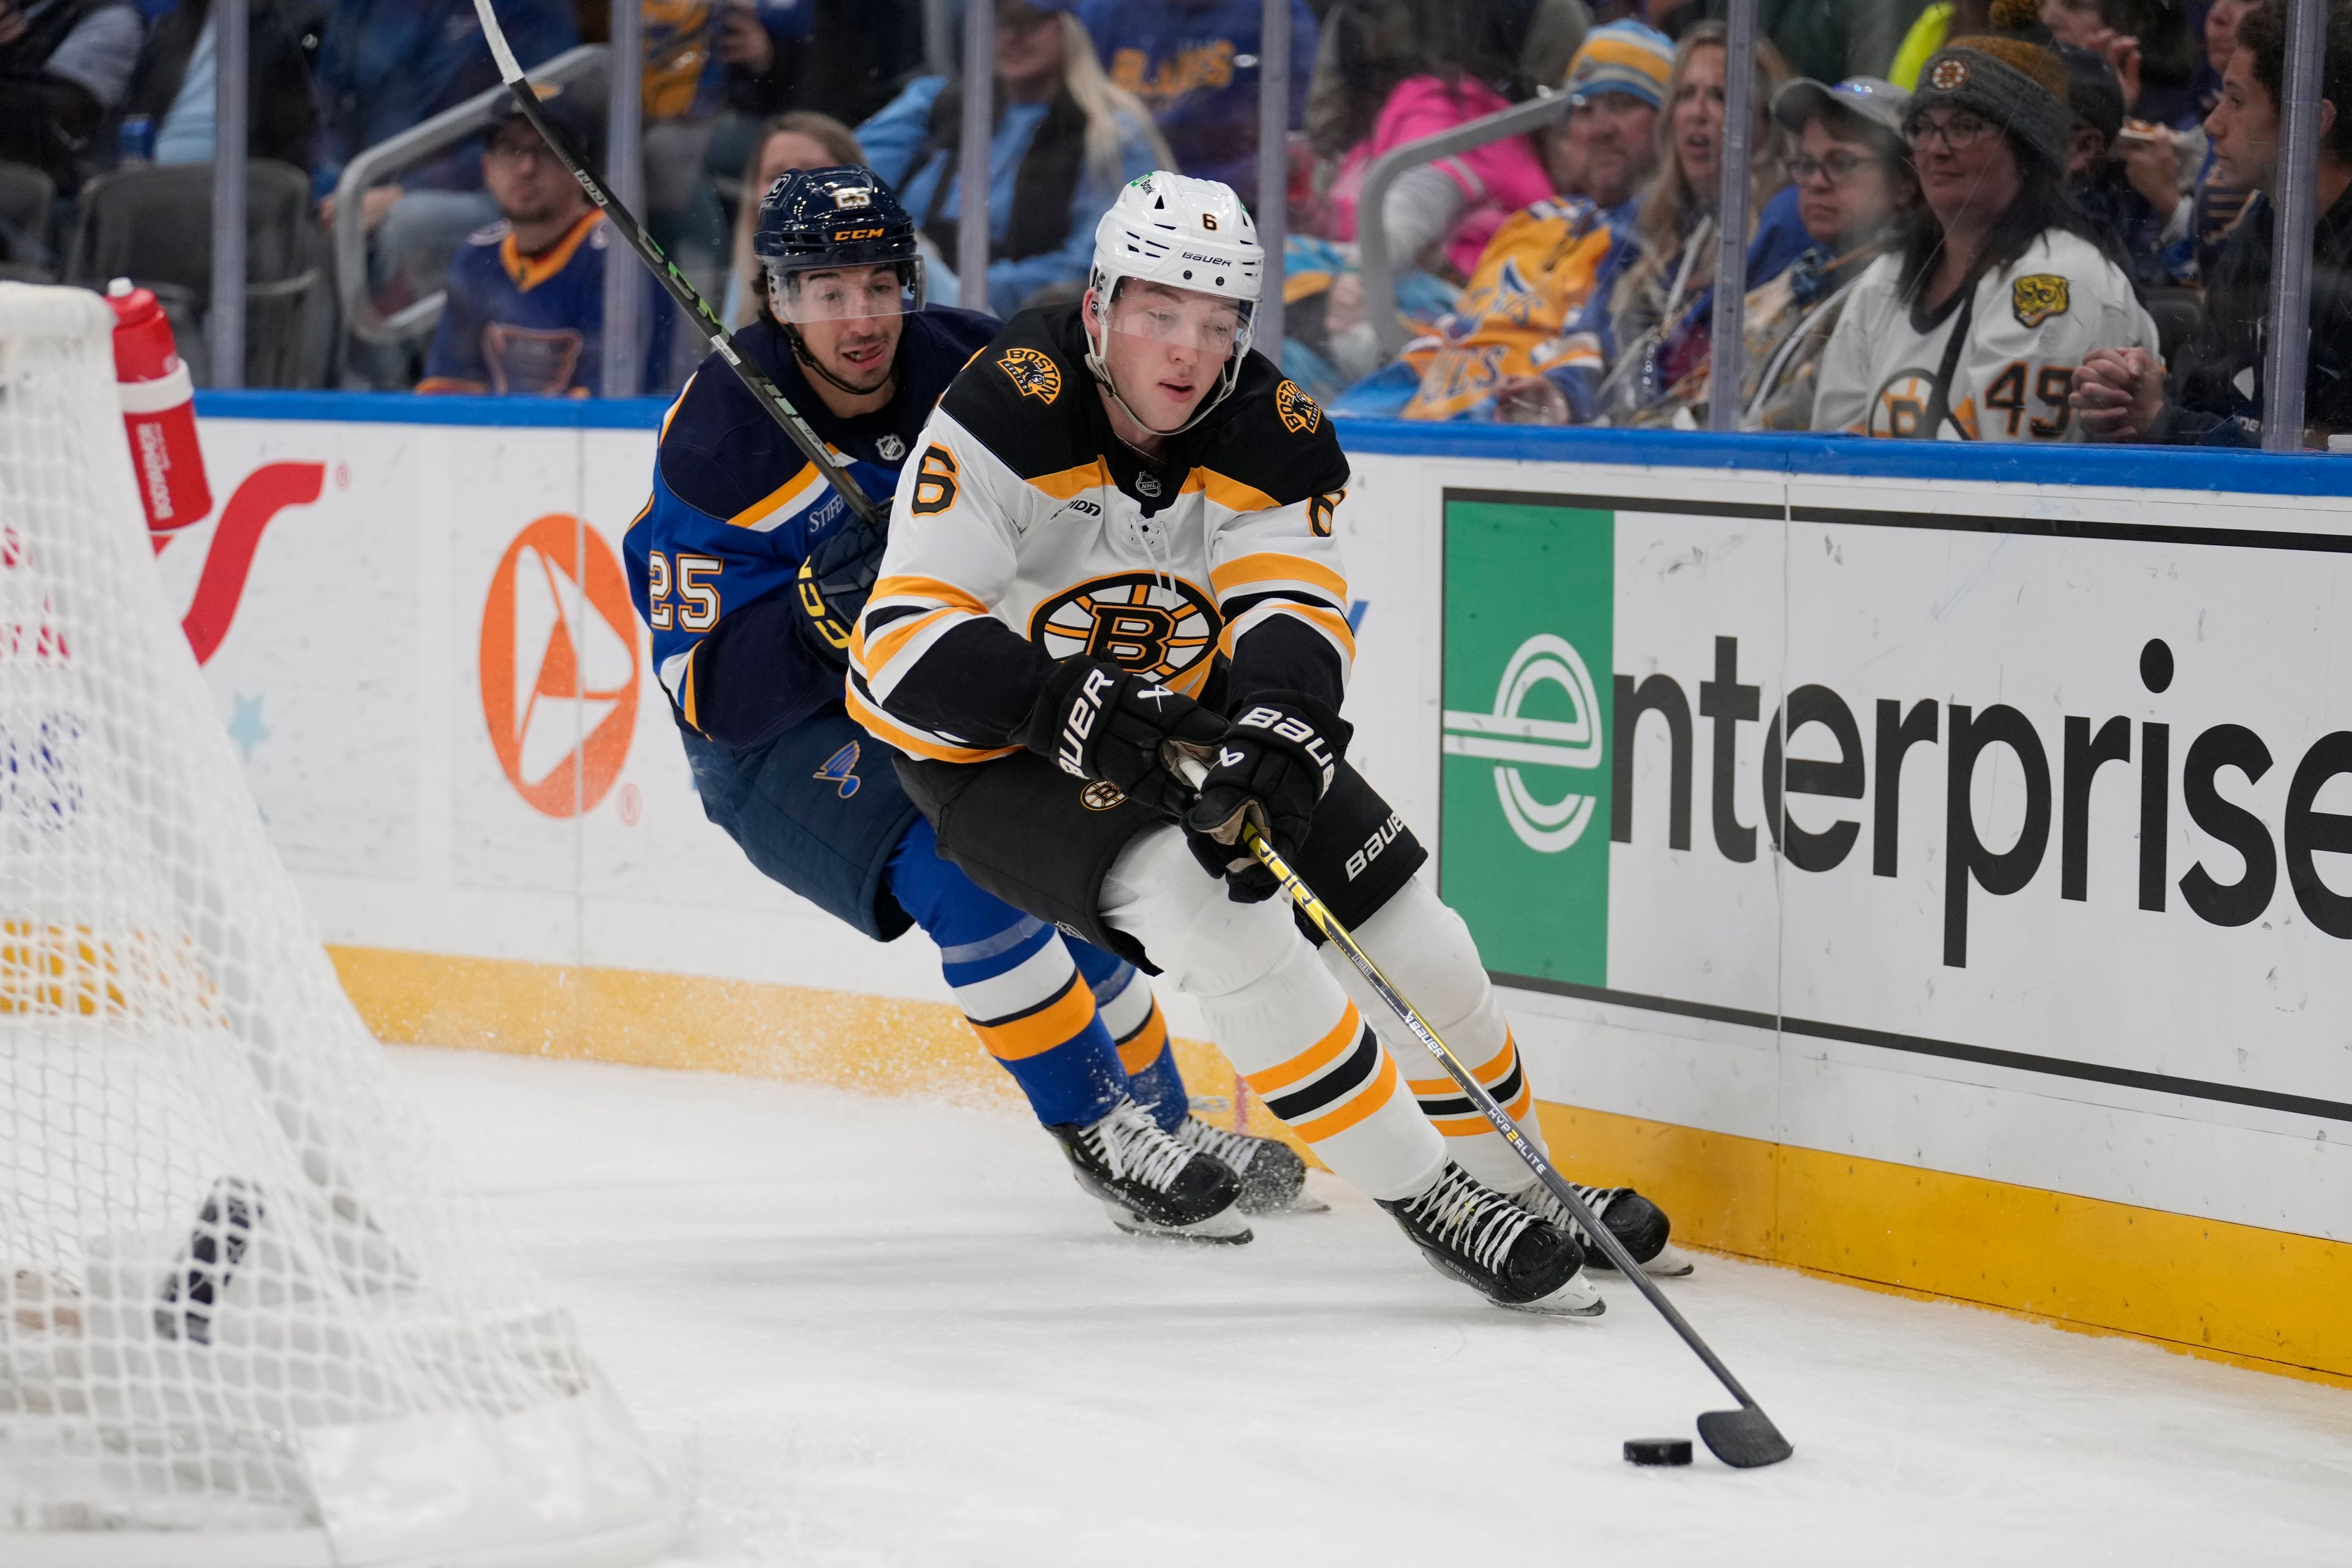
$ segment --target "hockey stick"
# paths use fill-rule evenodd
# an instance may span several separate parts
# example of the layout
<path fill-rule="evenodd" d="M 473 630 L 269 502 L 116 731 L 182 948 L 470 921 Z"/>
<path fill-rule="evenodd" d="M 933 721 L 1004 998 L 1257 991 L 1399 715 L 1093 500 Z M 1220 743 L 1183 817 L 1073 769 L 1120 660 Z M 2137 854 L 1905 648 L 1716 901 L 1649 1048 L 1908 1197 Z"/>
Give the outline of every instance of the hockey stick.
<path fill-rule="evenodd" d="M 502 79 L 520 110 L 590 199 L 599 208 L 757 401 L 866 525 L 880 527 L 884 513 L 842 462 L 838 461 L 768 375 L 739 353 L 727 328 L 690 283 L 593 171 L 579 152 L 568 145 L 541 112 L 537 96 L 505 38 L 489 0 L 473 2 Z"/>
<path fill-rule="evenodd" d="M 1630 1279 L 1738 1402 L 1739 1409 L 1702 1413 L 1697 1418 L 1697 1429 L 1710 1450 L 1726 1464 L 1743 1468 L 1770 1465 L 1790 1458 L 1794 1449 L 1762 1409 L 1617 1238 L 1528 1140 L 1513 1119 L 1462 1063 L 1255 826 L 1245 820 L 1241 832 L 1244 845 L 1281 884 L 1295 906 L 1346 958 L 1469 1098 L 1507 1143 L 1606 1255 L 1612 1265 Z M 1206 774 L 1203 763 L 1188 755 L 1179 770 L 1196 789 Z"/>

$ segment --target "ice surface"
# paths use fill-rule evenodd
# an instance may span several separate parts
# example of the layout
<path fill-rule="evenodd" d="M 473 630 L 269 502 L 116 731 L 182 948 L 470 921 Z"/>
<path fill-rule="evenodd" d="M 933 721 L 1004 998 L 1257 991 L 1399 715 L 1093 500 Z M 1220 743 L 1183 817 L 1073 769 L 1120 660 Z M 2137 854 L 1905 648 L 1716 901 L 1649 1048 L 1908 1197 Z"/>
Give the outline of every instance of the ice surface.
<path fill-rule="evenodd" d="M 684 1510 L 680 1562 L 698 1564 L 1135 1564 L 2169 1563 L 2352 1563 L 2352 1394 L 1952 1306 L 1911 1301 L 1710 1256 L 1670 1290 L 1796 1444 L 1796 1458 L 1771 1470 L 1635 1470 L 1619 1458 L 1626 1436 L 1691 1435 L 1695 1415 L 1727 1401 L 1630 1287 L 1602 1276 L 1610 1313 L 1587 1324 L 1497 1311 L 1429 1271 L 1370 1203 L 1318 1175 L 1333 1213 L 1259 1222 L 1254 1246 L 1194 1249 L 1119 1237 L 1075 1187 L 1047 1139 L 1002 1110 L 876 1099 L 740 1079 L 410 1049 L 395 1053 L 513 1232 L 576 1310 L 589 1342 L 675 1469 Z"/>

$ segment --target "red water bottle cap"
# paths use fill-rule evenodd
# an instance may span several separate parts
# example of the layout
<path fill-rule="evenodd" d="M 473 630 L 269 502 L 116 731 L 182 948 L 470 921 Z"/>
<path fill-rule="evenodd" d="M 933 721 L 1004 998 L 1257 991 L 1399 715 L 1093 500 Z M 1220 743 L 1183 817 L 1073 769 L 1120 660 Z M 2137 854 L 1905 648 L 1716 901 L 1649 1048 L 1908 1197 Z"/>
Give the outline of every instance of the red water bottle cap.
<path fill-rule="evenodd" d="M 129 279 L 119 278 L 110 282 L 105 298 L 118 319 L 113 339 L 118 382 L 141 382 L 160 379 L 178 369 L 180 363 L 169 320 L 153 291 L 134 286 Z"/>

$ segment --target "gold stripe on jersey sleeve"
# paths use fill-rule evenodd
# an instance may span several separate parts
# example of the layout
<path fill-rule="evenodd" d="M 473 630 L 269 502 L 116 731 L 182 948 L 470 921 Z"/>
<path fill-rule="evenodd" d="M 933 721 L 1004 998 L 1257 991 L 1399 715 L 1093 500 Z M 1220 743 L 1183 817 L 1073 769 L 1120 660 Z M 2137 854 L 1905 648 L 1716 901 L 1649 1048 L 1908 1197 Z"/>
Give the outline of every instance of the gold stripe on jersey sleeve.
<path fill-rule="evenodd" d="M 981 601 L 968 591 L 946 580 L 923 575 L 897 574 L 879 577 L 869 595 L 869 605 L 881 605 L 903 599 L 920 601 L 984 616 L 990 612 Z"/>
<path fill-rule="evenodd" d="M 1233 478 L 1204 468 L 1196 468 L 1188 477 L 1182 489 L 1184 492 L 1202 492 L 1210 500 L 1234 511 L 1242 513 L 1276 510 L 1284 504 L 1265 492 Z"/>
<path fill-rule="evenodd" d="M 1211 584 L 1221 600 L 1240 587 L 1255 583 L 1290 581 L 1311 584 L 1344 605 L 1348 596 L 1348 584 L 1338 573 L 1308 558 L 1286 553 L 1268 552 L 1242 556 L 1211 571 Z"/>
<path fill-rule="evenodd" d="M 799 500 L 814 486 L 824 483 L 824 479 L 814 464 L 805 463 L 792 479 L 750 507 L 726 520 L 729 525 L 765 531 L 778 525 L 782 520 L 775 515 Z"/>
<path fill-rule="evenodd" d="M 1098 458 L 1091 462 L 1052 473 L 1028 478 L 1025 482 L 1044 494 L 1057 500 L 1069 500 L 1088 490 L 1111 486 L 1112 480 L 1106 459 Z"/>
<path fill-rule="evenodd" d="M 1236 639 L 1240 633 L 1269 615 L 1285 614 L 1294 616 L 1316 626 L 1335 641 L 1351 662 L 1356 656 L 1358 646 L 1343 615 L 1295 601 L 1271 601 L 1253 607 L 1249 613 L 1226 627 L 1219 638 L 1218 650 L 1229 659 L 1234 657 Z"/>
<path fill-rule="evenodd" d="M 910 755 L 954 763 L 978 763 L 1019 753 L 1024 747 L 972 748 L 954 746 L 905 728 L 870 704 L 853 684 L 845 686 L 845 702 L 850 716 L 877 738 Z"/>
<path fill-rule="evenodd" d="M 667 437 L 669 427 L 691 390 L 698 372 L 689 374 L 688 382 L 682 386 L 677 396 L 667 411 L 663 418 L 657 441 Z"/>
<path fill-rule="evenodd" d="M 948 606 L 893 622 L 871 642 L 865 638 L 862 623 L 854 634 L 856 645 L 852 652 L 858 668 L 871 679 L 876 673 L 888 666 L 906 644 L 925 629 L 959 612 L 957 607 Z"/>

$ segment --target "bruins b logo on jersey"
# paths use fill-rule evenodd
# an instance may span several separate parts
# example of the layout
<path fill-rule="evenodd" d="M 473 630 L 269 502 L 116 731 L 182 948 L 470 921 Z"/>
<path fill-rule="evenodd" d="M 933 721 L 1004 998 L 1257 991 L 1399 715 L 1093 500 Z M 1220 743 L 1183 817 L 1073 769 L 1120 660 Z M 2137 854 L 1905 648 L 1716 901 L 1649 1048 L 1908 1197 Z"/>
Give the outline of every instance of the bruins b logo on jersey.
<path fill-rule="evenodd" d="M 2021 277 L 2012 284 L 2012 308 L 2019 324 L 2030 330 L 2036 328 L 2052 317 L 2066 313 L 2070 304 L 2069 280 L 2063 276 L 2043 274 Z"/>
<path fill-rule="evenodd" d="M 1931 372 L 1916 367 L 1896 372 L 1881 384 L 1866 409 L 1866 435 L 1873 437 L 1912 438 L 1933 438 L 1937 433 L 1927 428 L 1928 414 L 1934 400 L 1935 377 Z"/>
<path fill-rule="evenodd" d="M 1040 604 L 1031 618 L 1030 637 L 1056 659 L 1081 654 L 1169 682 L 1177 679 L 1211 656 L 1222 628 L 1222 617 L 1208 595 L 1189 581 L 1136 572 L 1101 576 L 1078 584 Z"/>
<path fill-rule="evenodd" d="M 1015 347 L 1004 353 L 996 363 L 1011 380 L 1023 396 L 1034 396 L 1049 405 L 1055 400 L 1061 389 L 1062 379 L 1059 368 L 1048 354 L 1035 348 Z"/>
<path fill-rule="evenodd" d="M 1286 379 L 1278 384 L 1275 395 L 1276 411 L 1286 427 L 1295 435 L 1310 435 L 1318 427 L 1322 416 L 1318 405 L 1293 381 Z"/>

